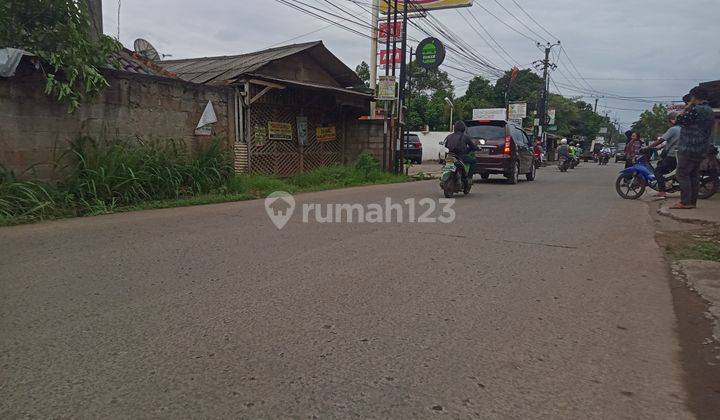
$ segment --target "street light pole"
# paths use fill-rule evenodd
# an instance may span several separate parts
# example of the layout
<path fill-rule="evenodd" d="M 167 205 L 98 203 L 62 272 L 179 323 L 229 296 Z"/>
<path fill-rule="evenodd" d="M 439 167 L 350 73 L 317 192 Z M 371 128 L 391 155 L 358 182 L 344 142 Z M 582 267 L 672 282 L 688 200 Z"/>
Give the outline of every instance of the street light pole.
<path fill-rule="evenodd" d="M 449 131 L 451 132 L 455 131 L 453 129 L 453 123 L 454 105 L 452 101 L 451 101 L 449 97 L 445 97 L 445 100 L 448 105 L 449 105 L 451 110 L 450 115 Z"/>

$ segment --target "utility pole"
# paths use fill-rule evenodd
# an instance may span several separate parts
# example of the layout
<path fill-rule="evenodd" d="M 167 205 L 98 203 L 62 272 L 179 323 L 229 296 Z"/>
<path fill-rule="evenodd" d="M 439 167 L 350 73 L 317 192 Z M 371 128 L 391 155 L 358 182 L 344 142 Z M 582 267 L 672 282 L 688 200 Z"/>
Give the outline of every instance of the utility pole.
<path fill-rule="evenodd" d="M 380 0 L 372 0 L 371 9 L 371 20 L 372 24 L 371 33 L 370 69 L 370 87 L 375 95 L 377 84 L 378 52 L 378 40 L 379 36 L 378 32 L 379 14 L 380 14 L 379 10 Z M 370 119 L 374 119 L 376 114 L 376 103 L 374 99 L 370 104 Z"/>
<path fill-rule="evenodd" d="M 543 137 L 544 141 L 546 138 L 547 115 L 549 96 L 549 70 L 557 68 L 555 64 L 550 62 L 550 55 L 552 48 L 560 45 L 560 40 L 554 44 L 547 43 L 544 49 L 545 57 L 543 61 L 539 62 L 543 69 L 543 82 L 544 80 L 542 95 L 540 103 L 539 116 L 539 123 L 537 135 Z M 546 140 L 547 154 L 550 158 L 554 158 L 554 146 L 551 146 Z M 538 47 L 542 46 L 539 42 Z"/>
<path fill-rule="evenodd" d="M 595 101 L 594 112 L 597 113 L 598 104 L 599 100 L 599 98 L 595 98 Z"/>
<path fill-rule="evenodd" d="M 102 0 L 89 0 L 87 5 L 91 24 L 90 31 L 90 38 L 94 41 L 98 40 L 103 33 Z"/>

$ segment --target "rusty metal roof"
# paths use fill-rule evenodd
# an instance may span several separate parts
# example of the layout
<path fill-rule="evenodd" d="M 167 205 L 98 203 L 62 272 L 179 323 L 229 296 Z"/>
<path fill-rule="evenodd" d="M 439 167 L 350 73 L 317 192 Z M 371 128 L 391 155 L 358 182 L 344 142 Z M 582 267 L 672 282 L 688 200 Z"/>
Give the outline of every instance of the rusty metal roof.
<path fill-rule="evenodd" d="M 303 52 L 309 53 L 344 87 L 362 84 L 362 82 L 352 69 L 348 67 L 328 50 L 320 40 L 306 43 L 288 45 L 240 55 L 196 58 L 163 61 L 157 64 L 185 80 L 196 83 L 209 84 L 228 83 L 242 75 L 255 73 L 263 67 L 275 61 Z"/>
<path fill-rule="evenodd" d="M 178 78 L 177 75 L 165 69 L 157 64 L 142 57 L 129 49 L 123 48 L 116 55 L 118 66 L 117 68 L 113 67 L 114 69 L 130 73 L 165 77 Z"/>

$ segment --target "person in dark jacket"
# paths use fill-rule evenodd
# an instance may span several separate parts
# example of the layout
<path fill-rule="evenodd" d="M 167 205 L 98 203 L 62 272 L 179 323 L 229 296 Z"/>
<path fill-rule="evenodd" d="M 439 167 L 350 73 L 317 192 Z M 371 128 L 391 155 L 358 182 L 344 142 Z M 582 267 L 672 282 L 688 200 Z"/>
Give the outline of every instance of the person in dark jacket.
<path fill-rule="evenodd" d="M 678 166 L 677 171 L 677 177 L 681 191 L 681 201 L 670 208 L 673 209 L 691 209 L 696 208 L 699 190 L 699 168 L 710 147 L 712 128 L 715 122 L 713 110 L 708 104 L 709 94 L 705 88 L 698 86 L 690 90 L 690 100 L 684 111 L 677 119 L 677 123 L 681 128 L 680 138 L 678 142 L 677 153 Z"/>
<path fill-rule="evenodd" d="M 479 150 L 471 138 L 465 133 L 466 129 L 466 125 L 461 121 L 457 121 L 454 126 L 454 132 L 447 137 L 445 141 L 445 145 L 450 153 L 454 154 L 460 158 L 465 163 L 469 165 L 469 173 L 465 174 L 466 178 L 464 181 L 468 181 L 472 182 L 472 177 L 475 172 L 475 167 L 477 162 L 474 156 L 469 153 Z"/>

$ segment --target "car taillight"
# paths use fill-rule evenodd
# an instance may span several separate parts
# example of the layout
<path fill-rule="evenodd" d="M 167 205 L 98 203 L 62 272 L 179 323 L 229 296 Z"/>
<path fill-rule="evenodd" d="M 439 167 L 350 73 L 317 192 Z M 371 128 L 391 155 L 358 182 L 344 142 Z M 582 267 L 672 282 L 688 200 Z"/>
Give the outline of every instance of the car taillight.
<path fill-rule="evenodd" d="M 504 145 L 503 154 L 510 155 L 512 151 L 511 152 L 511 147 L 512 137 L 510 136 L 506 136 Z"/>
<path fill-rule="evenodd" d="M 418 149 L 422 148 L 422 144 L 421 143 L 417 143 L 416 142 L 415 147 Z"/>

